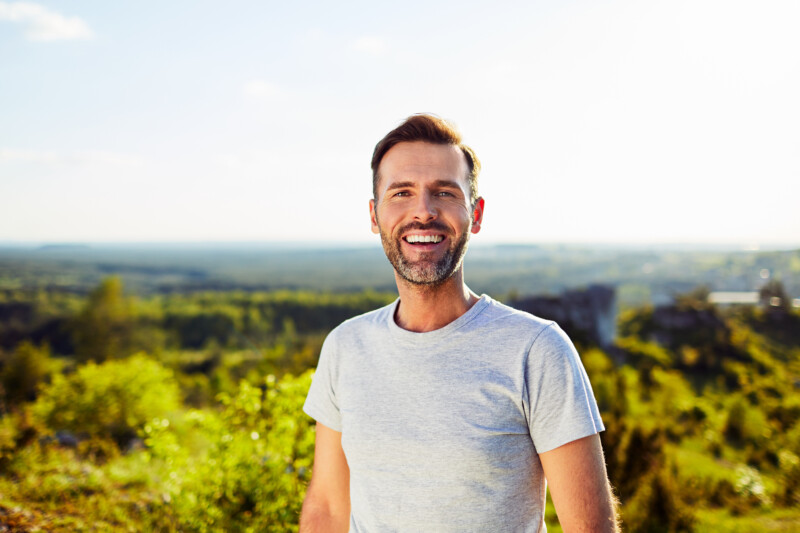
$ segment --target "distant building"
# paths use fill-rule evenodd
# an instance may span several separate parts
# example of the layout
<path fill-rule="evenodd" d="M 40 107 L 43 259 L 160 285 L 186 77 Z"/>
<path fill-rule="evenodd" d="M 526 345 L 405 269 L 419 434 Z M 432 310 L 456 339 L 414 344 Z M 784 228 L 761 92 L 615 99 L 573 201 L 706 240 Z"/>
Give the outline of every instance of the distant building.
<path fill-rule="evenodd" d="M 593 285 L 584 290 L 566 291 L 559 296 L 534 296 L 515 299 L 506 303 L 512 307 L 535 315 L 545 319 L 554 320 L 573 338 L 596 343 L 603 347 L 610 347 L 615 342 L 617 314 L 615 290 L 611 287 L 602 285 Z"/>
<path fill-rule="evenodd" d="M 755 291 L 739 292 L 727 292 L 722 291 L 709 293 L 708 299 L 709 303 L 721 306 L 738 305 L 757 305 L 762 304 L 766 305 L 761 299 L 759 293 Z M 767 302 L 771 306 L 776 307 L 781 305 L 781 298 L 772 296 Z M 791 302 L 791 307 L 800 308 L 800 299 L 794 298 Z"/>
<path fill-rule="evenodd" d="M 755 291 L 739 292 L 710 292 L 708 298 L 709 303 L 722 306 L 731 305 L 757 305 L 759 302 L 759 293 Z"/>

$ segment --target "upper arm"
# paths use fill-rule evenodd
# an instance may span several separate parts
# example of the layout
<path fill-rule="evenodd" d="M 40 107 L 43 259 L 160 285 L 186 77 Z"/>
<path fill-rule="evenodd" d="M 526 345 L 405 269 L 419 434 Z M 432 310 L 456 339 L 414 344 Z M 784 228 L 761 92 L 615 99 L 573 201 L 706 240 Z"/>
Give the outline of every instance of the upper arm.
<path fill-rule="evenodd" d="M 576 349 L 565 333 L 554 323 L 550 323 L 535 338 L 525 362 L 525 387 L 522 399 L 531 435 L 536 449 L 542 452 L 553 450 L 571 440 L 600 432 L 604 429 L 599 410 L 595 401 L 589 380 Z"/>
<path fill-rule="evenodd" d="M 539 455 L 550 492 L 561 526 L 566 533 L 577 532 L 617 532 L 615 501 L 608 482 L 605 464 L 599 434 L 594 434 L 571 442 Z"/>
<path fill-rule="evenodd" d="M 308 487 L 301 517 L 301 532 L 329 531 L 347 531 L 349 527 L 350 507 L 349 480 L 349 468 L 341 444 L 341 433 L 322 424 L 316 423 L 315 455 L 311 481 Z"/>

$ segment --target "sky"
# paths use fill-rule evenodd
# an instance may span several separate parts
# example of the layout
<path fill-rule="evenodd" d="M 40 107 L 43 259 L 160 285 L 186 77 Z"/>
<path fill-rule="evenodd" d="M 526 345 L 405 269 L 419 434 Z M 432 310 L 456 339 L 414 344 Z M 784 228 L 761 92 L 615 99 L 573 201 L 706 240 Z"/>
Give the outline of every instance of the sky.
<path fill-rule="evenodd" d="M 141 1 L 65 0 L 56 2 L 0 2 L 0 242 L 380 242 L 370 231 L 368 207 L 371 190 L 370 156 L 376 142 L 411 113 L 432 112 L 455 122 L 484 164 L 478 187 L 486 202 L 483 227 L 473 243 L 710 243 L 746 247 L 800 245 L 800 2 L 713 0 L 472 2 L 407 1 L 401 2 Z"/>

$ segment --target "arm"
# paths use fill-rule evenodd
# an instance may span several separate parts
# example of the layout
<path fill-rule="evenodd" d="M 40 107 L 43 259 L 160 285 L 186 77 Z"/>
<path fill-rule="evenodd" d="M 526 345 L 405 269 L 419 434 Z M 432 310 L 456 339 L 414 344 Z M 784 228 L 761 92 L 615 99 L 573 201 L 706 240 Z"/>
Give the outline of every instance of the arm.
<path fill-rule="evenodd" d="M 609 484 L 599 435 L 595 434 L 569 443 L 539 455 L 561 526 L 566 533 L 586 533 L 590 532 L 615 533 L 619 531 L 616 510 L 616 501 Z"/>
<path fill-rule="evenodd" d="M 300 526 L 300 533 L 348 532 L 350 520 L 349 468 L 341 444 L 341 433 L 318 423 L 316 424 L 315 455 L 312 476 L 302 508 Z"/>

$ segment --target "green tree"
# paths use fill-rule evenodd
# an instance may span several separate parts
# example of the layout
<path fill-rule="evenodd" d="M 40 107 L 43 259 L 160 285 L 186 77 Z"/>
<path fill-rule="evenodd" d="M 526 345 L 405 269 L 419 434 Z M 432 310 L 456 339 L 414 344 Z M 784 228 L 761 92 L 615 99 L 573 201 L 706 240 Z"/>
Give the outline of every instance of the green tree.
<path fill-rule="evenodd" d="M 75 319 L 73 331 L 78 361 L 92 361 L 100 363 L 113 358 L 125 357 L 133 351 L 133 340 L 134 326 L 132 301 L 124 296 L 122 280 L 117 277 L 111 277 L 106 279 L 91 293 L 85 306 Z"/>
<path fill-rule="evenodd" d="M 791 304 L 791 301 L 781 281 L 777 279 L 771 279 L 759 290 L 759 298 L 763 306 L 768 309 L 771 308 L 778 308 L 788 312 Z"/>
<path fill-rule="evenodd" d="M 4 360 L 0 377 L 4 399 L 10 406 L 35 399 L 37 386 L 43 381 L 49 370 L 49 362 L 50 354 L 48 345 L 37 347 L 29 341 L 24 341 Z"/>
<path fill-rule="evenodd" d="M 707 309 L 711 307 L 709 300 L 709 298 L 711 291 L 707 285 L 701 285 L 686 293 L 677 295 L 675 298 L 677 307 L 680 309 Z"/>

